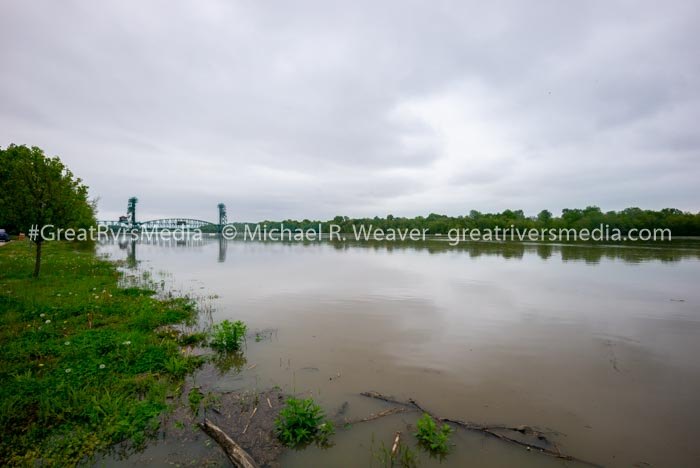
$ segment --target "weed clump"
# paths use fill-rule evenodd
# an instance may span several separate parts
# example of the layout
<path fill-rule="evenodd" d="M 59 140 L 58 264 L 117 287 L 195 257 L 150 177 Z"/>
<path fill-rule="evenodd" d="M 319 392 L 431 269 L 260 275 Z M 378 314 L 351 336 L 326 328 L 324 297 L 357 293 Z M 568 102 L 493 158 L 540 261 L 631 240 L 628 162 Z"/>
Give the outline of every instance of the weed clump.
<path fill-rule="evenodd" d="M 223 322 L 214 326 L 211 333 L 211 338 L 210 346 L 221 351 L 236 351 L 240 349 L 244 341 L 247 330 L 247 327 L 245 323 L 241 321 L 232 322 L 228 320 L 224 320 Z"/>
<path fill-rule="evenodd" d="M 275 421 L 275 427 L 276 435 L 283 444 L 289 447 L 302 447 L 314 442 L 322 446 L 330 445 L 330 437 L 335 433 L 333 423 L 325 418 L 324 410 L 310 398 L 304 399 L 288 398 L 284 407 Z"/>
<path fill-rule="evenodd" d="M 444 424 L 439 428 L 433 419 L 429 414 L 425 413 L 417 422 L 417 431 L 415 435 L 421 445 L 428 450 L 431 454 L 438 455 L 444 455 L 448 453 L 450 448 L 449 439 L 452 429 L 449 425 Z"/>

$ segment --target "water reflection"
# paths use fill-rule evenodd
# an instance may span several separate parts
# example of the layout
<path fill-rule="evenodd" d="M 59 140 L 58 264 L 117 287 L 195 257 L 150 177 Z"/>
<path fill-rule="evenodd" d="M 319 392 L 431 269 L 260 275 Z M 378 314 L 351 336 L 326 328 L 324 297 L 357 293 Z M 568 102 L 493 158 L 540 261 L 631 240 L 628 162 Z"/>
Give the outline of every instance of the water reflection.
<path fill-rule="evenodd" d="M 125 260 L 128 268 L 136 268 L 138 264 L 137 253 L 137 245 L 155 246 L 167 248 L 183 248 L 200 247 L 214 242 L 218 242 L 218 262 L 222 263 L 226 261 L 226 254 L 228 246 L 228 241 L 220 237 L 209 237 L 200 238 L 190 237 L 183 239 L 159 239 L 155 238 L 149 239 L 133 239 L 125 237 L 112 239 L 102 242 L 102 246 L 116 245 L 122 250 L 127 252 Z"/>
<path fill-rule="evenodd" d="M 226 254 L 228 243 L 223 237 L 219 237 L 218 241 L 219 245 L 219 251 L 218 260 L 221 264 L 222 263 L 226 261 Z"/>
<path fill-rule="evenodd" d="M 223 242 L 214 237 L 179 245 L 172 241 L 102 246 L 118 260 L 128 255 L 146 267 L 167 271 L 184 287 L 219 296 L 213 320 L 244 320 L 251 330 L 278 329 L 275 340 L 248 343 L 245 362 L 220 362 L 224 376 L 212 376 L 221 390 L 280 386 L 290 393 L 311 394 L 329 411 L 349 401 L 351 418 L 382 410 L 357 395 L 371 389 L 405 398 L 413 397 L 438 414 L 484 423 L 524 424 L 561 431 L 556 440 L 564 452 L 607 466 L 697 466 L 700 408 L 700 293 L 696 284 L 700 274 L 700 242 L 683 241 L 667 249 L 651 245 L 602 246 L 547 244 L 472 243 L 453 247 L 442 241 L 419 243 L 299 243 Z M 405 428 L 403 419 L 340 434 L 337 448 L 323 453 L 309 451 L 290 453 L 282 466 L 366 466 L 366 458 L 357 456 L 367 449 L 371 430 L 389 434 Z M 476 438 L 463 440 L 443 466 L 539 466 L 551 462 L 541 458 L 523 459 L 523 450 L 511 450 Z"/>
<path fill-rule="evenodd" d="M 240 372 L 247 363 L 246 355 L 241 351 L 237 351 L 233 352 L 218 352 L 214 358 L 213 363 L 221 376 L 229 372 L 233 371 L 237 373 Z"/>
<path fill-rule="evenodd" d="M 700 260 L 700 240 L 685 240 L 672 243 L 659 243 L 655 245 L 600 245 L 582 244 L 514 243 L 506 242 L 500 243 L 474 242 L 451 246 L 445 241 L 409 242 L 330 242 L 326 241 L 314 242 L 250 242 L 250 244 L 270 244 L 311 247 L 319 245 L 327 245 L 336 250 L 366 249 L 389 252 L 411 250 L 433 254 L 453 253 L 457 252 L 466 253 L 472 258 L 483 256 L 496 256 L 511 260 L 521 260 L 526 255 L 536 255 L 543 260 L 548 260 L 558 256 L 563 262 L 584 262 L 590 264 L 597 264 L 604 260 L 618 260 L 628 263 L 637 263 L 654 261 L 667 262 L 678 262 L 691 259 Z M 138 244 L 166 248 L 184 248 L 201 247 L 214 243 L 218 244 L 218 263 L 226 262 L 229 244 L 241 244 L 241 241 L 228 241 L 216 235 L 202 238 L 190 238 L 182 240 L 143 239 L 139 240 L 119 239 L 104 242 L 105 245 L 118 245 L 120 249 L 127 251 L 126 261 L 129 267 L 134 267 L 137 263 L 137 256 L 136 252 Z"/>
<path fill-rule="evenodd" d="M 631 263 L 636 263 L 650 261 L 677 262 L 685 259 L 700 259 L 700 240 L 692 242 L 687 241 L 675 244 L 637 245 L 630 244 L 624 245 L 566 244 L 504 242 L 500 243 L 477 242 L 465 243 L 453 246 L 443 241 L 389 243 L 385 242 L 353 242 L 331 243 L 336 249 L 367 248 L 378 250 L 392 251 L 410 249 L 420 251 L 426 251 L 431 254 L 454 252 L 464 252 L 473 258 L 481 256 L 499 256 L 506 259 L 521 259 L 527 254 L 535 254 L 543 260 L 547 260 L 556 255 L 564 261 L 582 261 L 592 264 L 598 264 L 602 259 L 611 260 L 620 260 Z"/>
<path fill-rule="evenodd" d="M 126 264 L 128 268 L 132 269 L 136 268 L 138 263 L 137 259 L 136 250 L 136 240 L 129 240 L 123 239 L 118 241 L 118 245 L 121 250 L 126 250 L 127 253 L 126 258 Z"/>

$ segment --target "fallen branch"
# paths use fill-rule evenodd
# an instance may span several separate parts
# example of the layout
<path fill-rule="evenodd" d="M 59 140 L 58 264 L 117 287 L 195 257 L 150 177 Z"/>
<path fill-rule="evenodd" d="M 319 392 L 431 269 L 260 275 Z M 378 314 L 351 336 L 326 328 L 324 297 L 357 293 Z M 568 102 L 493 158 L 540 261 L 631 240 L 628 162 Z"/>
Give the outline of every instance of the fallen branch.
<path fill-rule="evenodd" d="M 424 408 L 413 399 L 411 397 L 408 401 L 408 402 L 421 412 L 429 414 L 433 419 L 439 420 L 440 418 L 435 415 L 431 412 Z"/>
<path fill-rule="evenodd" d="M 340 407 L 338 409 L 335 414 L 334 419 L 337 421 L 341 421 L 341 417 L 345 414 L 350 404 L 346 401 L 344 401 Z"/>
<path fill-rule="evenodd" d="M 393 397 L 384 395 L 373 391 L 361 392 L 362 396 L 380 400 L 407 408 L 416 409 L 431 416 L 435 420 L 456 425 L 465 429 L 482 433 L 499 439 L 503 441 L 526 447 L 529 450 L 534 449 L 544 454 L 564 460 L 577 462 L 592 466 L 599 467 L 600 465 L 590 462 L 568 455 L 562 454 L 556 444 L 552 441 L 543 433 L 534 429 L 529 426 L 524 426 L 511 427 L 502 425 L 486 426 L 479 424 L 455 419 L 439 417 L 422 406 L 412 398 L 407 401 L 402 401 L 398 400 Z M 538 443 L 529 443 L 520 439 L 503 434 L 497 431 L 511 431 L 535 438 Z"/>
<path fill-rule="evenodd" d="M 207 434 L 218 443 L 234 466 L 241 468 L 257 468 L 259 466 L 251 456 L 227 435 L 224 431 L 207 419 L 205 419 L 203 423 L 198 423 L 198 426 Z"/>
<path fill-rule="evenodd" d="M 541 433 L 533 430 L 524 432 L 518 428 L 507 427 L 503 426 L 482 426 L 474 423 L 448 418 L 438 418 L 439 421 L 453 424 L 462 427 L 467 430 L 478 431 L 508 442 L 516 444 L 525 447 L 529 450 L 534 449 L 551 456 L 561 459 L 571 461 L 575 461 L 593 466 L 600 466 L 595 464 L 579 459 L 569 455 L 562 454 L 559 450 L 557 445 Z M 553 449 L 537 444 L 533 444 L 513 438 L 497 432 L 499 430 L 517 431 L 521 433 L 534 435 L 538 439 L 547 444 L 552 445 Z"/>
<path fill-rule="evenodd" d="M 387 416 L 407 411 L 407 408 L 399 408 L 396 407 L 383 410 L 377 413 L 370 414 L 369 416 L 362 418 L 350 420 L 344 419 L 341 424 L 354 424 L 358 423 L 371 421 Z"/>
<path fill-rule="evenodd" d="M 371 391 L 367 391 L 360 394 L 367 397 L 381 400 L 387 402 L 399 405 L 410 407 L 415 406 L 411 403 L 405 402 L 397 400 L 392 397 L 386 396 L 377 392 Z"/>

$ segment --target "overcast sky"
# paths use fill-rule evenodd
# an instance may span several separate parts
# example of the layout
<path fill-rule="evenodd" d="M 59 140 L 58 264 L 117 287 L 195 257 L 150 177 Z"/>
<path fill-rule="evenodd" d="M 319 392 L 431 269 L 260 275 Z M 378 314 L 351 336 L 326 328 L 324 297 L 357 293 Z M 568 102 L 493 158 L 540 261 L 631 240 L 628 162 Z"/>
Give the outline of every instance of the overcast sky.
<path fill-rule="evenodd" d="M 125 212 L 128 196 L 139 196 L 139 218 L 182 216 L 216 220 L 216 203 L 226 202 L 231 220 L 298 218 L 325 219 L 335 216 L 416 215 L 434 212 L 454 215 L 511 208 L 534 214 L 545 207 L 557 213 L 563 208 L 597 204 L 605 210 L 636 206 L 656 209 L 671 206 L 697 213 L 700 203 L 700 2 L 582 1 L 493 2 L 329 1 L 16 1 L 0 0 L 0 146 L 24 144 L 41 146 L 49 155 L 59 155 L 90 187 L 92 196 L 99 197 L 99 219 L 113 219 Z"/>

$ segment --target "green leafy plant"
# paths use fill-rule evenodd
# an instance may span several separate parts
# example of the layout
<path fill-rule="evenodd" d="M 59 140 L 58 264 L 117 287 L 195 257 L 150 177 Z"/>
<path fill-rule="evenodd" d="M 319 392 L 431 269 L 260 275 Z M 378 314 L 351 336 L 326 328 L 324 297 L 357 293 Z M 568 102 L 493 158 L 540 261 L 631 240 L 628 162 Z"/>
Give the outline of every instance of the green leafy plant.
<path fill-rule="evenodd" d="M 277 436 L 284 445 L 291 447 L 299 447 L 314 442 L 322 446 L 329 445 L 330 436 L 334 434 L 335 430 L 331 421 L 326 420 L 323 409 L 310 398 L 304 399 L 288 398 L 285 406 L 280 412 L 279 416 L 275 421 L 275 427 Z"/>
<path fill-rule="evenodd" d="M 210 344 L 213 348 L 225 351 L 236 351 L 240 349 L 245 338 L 247 327 L 245 323 L 241 321 L 232 322 L 228 320 L 224 320 L 223 322 L 214 326 L 211 333 L 212 338 Z"/>
<path fill-rule="evenodd" d="M 444 424 L 439 428 L 433 419 L 429 414 L 425 413 L 417 422 L 417 431 L 415 435 L 421 445 L 433 454 L 444 455 L 448 453 L 450 448 L 449 439 L 452 429 L 449 425 Z"/>

